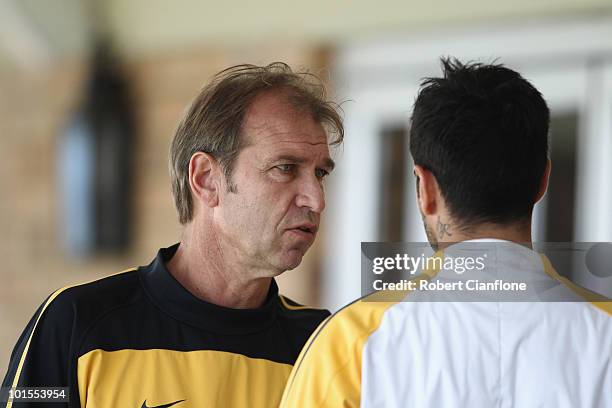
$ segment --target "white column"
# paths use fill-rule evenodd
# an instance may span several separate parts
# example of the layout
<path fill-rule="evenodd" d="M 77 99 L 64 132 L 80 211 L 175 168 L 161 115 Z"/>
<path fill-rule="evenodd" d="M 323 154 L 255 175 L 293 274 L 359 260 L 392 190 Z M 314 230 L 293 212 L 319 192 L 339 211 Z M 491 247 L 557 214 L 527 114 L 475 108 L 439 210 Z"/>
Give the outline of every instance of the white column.
<path fill-rule="evenodd" d="M 583 121 L 578 146 L 576 225 L 575 223 L 576 241 L 612 241 L 612 63 L 597 62 L 590 65 L 588 71 L 585 104 L 581 117 Z"/>

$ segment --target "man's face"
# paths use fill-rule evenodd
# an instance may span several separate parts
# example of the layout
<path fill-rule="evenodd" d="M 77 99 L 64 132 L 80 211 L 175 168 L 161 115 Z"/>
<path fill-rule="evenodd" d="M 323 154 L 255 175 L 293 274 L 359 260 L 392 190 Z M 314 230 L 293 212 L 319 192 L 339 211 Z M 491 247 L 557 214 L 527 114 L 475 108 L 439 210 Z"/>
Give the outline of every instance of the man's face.
<path fill-rule="evenodd" d="M 299 265 L 304 254 L 313 243 L 319 226 L 320 216 L 325 206 L 323 179 L 333 169 L 333 162 L 330 157 L 326 133 L 322 125 L 314 121 L 309 112 L 296 111 L 282 94 L 270 92 L 257 97 L 247 112 L 243 124 L 243 135 L 246 146 L 240 152 L 234 164 L 231 181 L 235 188 L 232 193 L 226 188 L 220 194 L 219 205 L 215 214 L 222 236 L 232 247 L 239 260 L 254 268 L 272 270 L 277 274 Z"/>

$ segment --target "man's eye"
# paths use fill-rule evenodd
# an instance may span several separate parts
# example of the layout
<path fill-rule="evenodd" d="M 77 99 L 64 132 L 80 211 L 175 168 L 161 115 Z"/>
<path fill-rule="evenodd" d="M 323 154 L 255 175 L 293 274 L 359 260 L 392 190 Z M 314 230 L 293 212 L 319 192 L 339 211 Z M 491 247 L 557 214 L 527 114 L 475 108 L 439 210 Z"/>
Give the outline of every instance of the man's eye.
<path fill-rule="evenodd" d="M 290 173 L 293 169 L 293 165 L 291 164 L 281 164 L 274 167 L 283 173 Z"/>
<path fill-rule="evenodd" d="M 317 178 L 322 179 L 328 175 L 329 175 L 329 172 L 323 169 L 316 169 L 315 173 Z"/>

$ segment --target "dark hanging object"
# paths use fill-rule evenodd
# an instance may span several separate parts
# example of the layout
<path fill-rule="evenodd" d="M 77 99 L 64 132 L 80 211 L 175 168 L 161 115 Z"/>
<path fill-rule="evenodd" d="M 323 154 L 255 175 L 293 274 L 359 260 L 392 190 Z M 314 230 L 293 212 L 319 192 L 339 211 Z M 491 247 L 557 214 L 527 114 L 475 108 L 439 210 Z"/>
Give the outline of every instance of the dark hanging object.
<path fill-rule="evenodd" d="M 134 133 L 134 121 L 127 83 L 120 71 L 108 45 L 99 42 L 94 49 L 90 74 L 86 84 L 84 99 L 74 115 L 63 139 L 61 160 L 65 230 L 67 248 L 75 255 L 84 256 L 96 253 L 120 253 L 126 250 L 130 241 L 131 223 L 130 198 L 132 175 L 131 161 Z"/>

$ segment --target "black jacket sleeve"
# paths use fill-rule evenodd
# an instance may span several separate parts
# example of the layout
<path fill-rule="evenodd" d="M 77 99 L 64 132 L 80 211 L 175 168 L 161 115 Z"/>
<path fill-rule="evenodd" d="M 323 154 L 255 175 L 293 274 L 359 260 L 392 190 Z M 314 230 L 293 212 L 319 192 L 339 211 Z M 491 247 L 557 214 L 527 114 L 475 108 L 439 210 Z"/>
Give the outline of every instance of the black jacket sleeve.
<path fill-rule="evenodd" d="M 12 407 L 16 408 L 29 407 L 80 407 L 76 378 L 76 363 L 73 350 L 74 336 L 73 330 L 75 313 L 71 301 L 59 290 L 50 295 L 38 309 L 20 336 L 13 350 L 7 372 L 2 383 L 2 387 L 69 387 L 69 393 L 70 403 L 30 402 L 23 402 L 13 401 Z M 0 408 L 11 407 L 10 403 L 1 403 Z"/>

